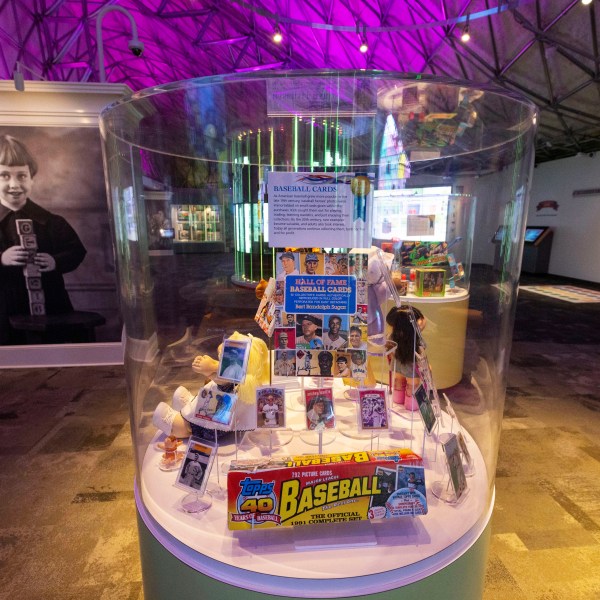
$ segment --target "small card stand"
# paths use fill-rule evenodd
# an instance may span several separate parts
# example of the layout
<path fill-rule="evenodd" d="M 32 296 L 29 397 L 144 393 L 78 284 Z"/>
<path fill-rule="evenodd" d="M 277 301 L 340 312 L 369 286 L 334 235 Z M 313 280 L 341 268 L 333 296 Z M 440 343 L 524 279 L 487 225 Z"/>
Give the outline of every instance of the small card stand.
<path fill-rule="evenodd" d="M 276 450 L 288 444 L 292 441 L 294 435 L 294 431 L 288 428 L 282 429 L 256 429 L 249 433 L 248 438 L 250 442 L 262 449 L 268 449 L 268 455 L 271 456 L 274 450 Z"/>
<path fill-rule="evenodd" d="M 446 467 L 444 476 L 442 480 L 435 481 L 431 487 L 432 493 L 441 500 L 449 504 L 456 504 L 465 498 L 468 491 L 465 472 L 464 471 L 457 436 L 453 434 L 446 433 L 441 435 L 440 438 L 446 459 Z"/>
<path fill-rule="evenodd" d="M 473 458 L 468 448 L 468 443 L 466 437 L 463 432 L 461 427 L 457 433 L 458 444 L 460 451 L 463 467 L 464 473 L 467 478 L 475 476 L 475 466 Z"/>
<path fill-rule="evenodd" d="M 184 512 L 191 513 L 199 513 L 207 510 L 212 504 L 212 500 L 206 496 L 205 492 L 216 453 L 216 446 L 211 443 L 192 436 L 189 440 L 187 451 L 180 468 L 174 486 L 188 491 L 181 501 L 181 507 Z"/>
<path fill-rule="evenodd" d="M 469 450 L 468 445 L 467 438 L 459 421 L 452 405 L 446 394 L 443 394 L 446 404 L 446 410 L 451 419 L 450 433 L 454 433 L 455 422 L 456 424 L 456 434 L 459 447 L 463 464 L 463 467 L 466 477 L 472 477 L 475 473 L 475 464 L 472 456 Z"/>
<path fill-rule="evenodd" d="M 217 500 L 224 500 L 227 496 L 227 488 L 222 486 L 220 480 L 219 450 L 218 442 L 218 438 L 216 436 L 215 446 L 216 478 L 216 482 L 211 482 L 207 487 L 207 493 L 213 498 Z M 237 431 L 236 434 L 236 442 L 235 446 L 237 447 Z M 236 451 L 236 458 L 237 456 L 237 450 Z"/>
<path fill-rule="evenodd" d="M 356 414 L 340 418 L 338 418 L 339 428 L 340 433 L 345 436 L 354 439 L 362 439 L 367 440 L 373 436 L 373 432 L 360 429 L 358 421 L 359 417 L 358 413 L 360 409 L 358 403 L 360 395 L 360 390 L 365 388 L 362 384 L 356 387 L 347 388 L 344 392 L 344 399 L 356 402 Z"/>
<path fill-rule="evenodd" d="M 192 514 L 203 512 L 209 509 L 212 504 L 212 500 L 204 494 L 194 493 L 188 493 L 181 501 L 181 507 L 184 512 Z"/>
<path fill-rule="evenodd" d="M 454 429 L 455 421 L 459 430 L 460 428 L 460 424 L 458 421 L 458 419 L 453 407 L 447 395 L 444 392 L 443 394 L 446 404 L 446 413 L 450 416 L 451 420 L 450 429 L 450 433 L 453 433 Z"/>
<path fill-rule="evenodd" d="M 318 446 L 318 452 L 319 454 L 323 453 L 322 447 L 333 443 L 336 437 L 336 431 L 333 429 L 327 429 L 325 430 L 312 431 L 306 430 L 300 431 L 299 436 L 302 441 L 308 445 L 313 446 Z"/>
<path fill-rule="evenodd" d="M 293 528 L 294 540 L 294 546 L 297 551 L 306 551 L 347 548 L 377 545 L 377 539 L 370 521 L 357 521 L 350 523 L 335 523 L 308 525 L 297 526 Z"/>

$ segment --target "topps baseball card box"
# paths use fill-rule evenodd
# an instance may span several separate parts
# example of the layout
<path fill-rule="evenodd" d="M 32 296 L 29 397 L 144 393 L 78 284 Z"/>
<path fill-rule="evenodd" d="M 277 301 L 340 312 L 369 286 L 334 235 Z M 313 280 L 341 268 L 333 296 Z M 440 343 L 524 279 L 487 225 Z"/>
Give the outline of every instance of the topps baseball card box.
<path fill-rule="evenodd" d="M 228 527 L 232 530 L 354 521 L 425 515 L 427 511 L 424 467 L 421 457 L 405 448 L 381 451 L 364 451 L 335 454 L 321 454 L 234 461 L 228 474 Z"/>

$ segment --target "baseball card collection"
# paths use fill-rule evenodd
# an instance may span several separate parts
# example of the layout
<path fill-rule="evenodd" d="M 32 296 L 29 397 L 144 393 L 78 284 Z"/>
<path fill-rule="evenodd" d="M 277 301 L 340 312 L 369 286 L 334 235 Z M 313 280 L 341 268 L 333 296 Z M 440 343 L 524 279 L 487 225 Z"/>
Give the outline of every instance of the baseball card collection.
<path fill-rule="evenodd" d="M 427 514 L 427 505 L 422 458 L 407 448 L 382 451 L 361 451 L 336 454 L 304 455 L 244 461 L 234 461 L 228 474 L 228 529 L 251 529 L 258 526 L 265 527 L 291 526 L 391 518 L 402 516 L 419 516 Z"/>

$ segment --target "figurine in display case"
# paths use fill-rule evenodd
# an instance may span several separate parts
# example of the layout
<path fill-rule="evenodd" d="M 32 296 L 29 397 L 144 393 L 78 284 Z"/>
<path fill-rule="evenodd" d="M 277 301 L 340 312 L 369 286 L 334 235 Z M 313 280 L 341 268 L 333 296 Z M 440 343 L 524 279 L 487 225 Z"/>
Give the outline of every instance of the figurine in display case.
<path fill-rule="evenodd" d="M 415 359 L 415 352 L 421 354 L 422 348 L 420 332 L 425 328 L 426 319 L 419 309 L 408 305 L 399 307 L 393 307 L 386 317 L 386 322 L 391 328 L 389 339 L 397 345 L 393 355 L 392 368 L 394 373 L 393 382 L 393 392 L 392 399 L 394 403 L 402 405 L 409 410 L 418 410 L 418 405 L 414 397 L 414 392 L 420 385 L 419 373 Z"/>
<path fill-rule="evenodd" d="M 203 402 L 202 398 L 210 394 L 215 396 L 215 413 L 218 412 L 219 395 L 225 397 L 235 395 L 235 417 L 231 423 L 215 420 L 206 422 L 206 428 L 221 431 L 244 431 L 254 429 L 255 423 L 255 398 L 256 388 L 269 383 L 269 362 L 267 345 L 263 340 L 256 337 L 235 332 L 225 341 L 250 344 L 245 376 L 242 383 L 235 384 L 218 376 L 220 361 L 208 355 L 199 355 L 193 360 L 192 369 L 206 378 L 196 395 L 183 386 L 179 386 L 174 392 L 171 406 L 164 402 L 159 403 L 153 414 L 153 425 L 167 435 L 171 435 L 180 438 L 188 437 L 192 434 L 193 416 L 199 403 Z M 219 359 L 223 352 L 224 344 L 220 344 L 218 349 Z"/>

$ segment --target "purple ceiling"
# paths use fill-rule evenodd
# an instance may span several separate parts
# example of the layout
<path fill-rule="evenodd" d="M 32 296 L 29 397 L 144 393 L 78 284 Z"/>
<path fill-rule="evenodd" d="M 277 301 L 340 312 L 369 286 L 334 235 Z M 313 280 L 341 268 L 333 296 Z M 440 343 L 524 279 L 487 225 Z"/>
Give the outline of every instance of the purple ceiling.
<path fill-rule="evenodd" d="M 104 13 L 101 25 L 106 81 L 127 84 L 135 90 L 159 84 L 206 75 L 262 69 L 315 68 L 364 68 L 435 74 L 482 83 L 494 82 L 529 96 L 541 109 L 537 154 L 538 162 L 600 149 L 600 126 L 599 95 L 600 59 L 597 36 L 598 11 L 594 4 L 585 6 L 578 0 L 333 0 L 83 0 L 0 0 L 0 78 L 11 79 L 18 63 L 26 79 L 44 79 L 60 81 L 100 81 L 96 27 L 98 14 L 106 7 L 114 8 Z M 127 15 L 114 7 L 125 9 L 132 15 L 145 48 L 141 57 L 135 57 L 127 47 L 133 31 Z M 467 21 L 472 39 L 466 44 L 459 39 Z M 277 45 L 271 38 L 276 25 L 282 30 L 283 41 Z M 368 51 L 364 54 L 357 50 L 362 37 L 366 37 Z"/>

